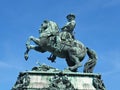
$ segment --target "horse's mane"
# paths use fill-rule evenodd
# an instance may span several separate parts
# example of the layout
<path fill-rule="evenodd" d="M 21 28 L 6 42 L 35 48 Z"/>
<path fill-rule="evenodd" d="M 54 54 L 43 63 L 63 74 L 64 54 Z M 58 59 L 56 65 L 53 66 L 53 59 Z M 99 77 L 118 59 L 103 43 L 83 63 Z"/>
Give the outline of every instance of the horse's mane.
<path fill-rule="evenodd" d="M 59 32 L 59 28 L 56 22 L 52 21 L 49 21 L 49 26 L 50 24 L 51 29 Z"/>

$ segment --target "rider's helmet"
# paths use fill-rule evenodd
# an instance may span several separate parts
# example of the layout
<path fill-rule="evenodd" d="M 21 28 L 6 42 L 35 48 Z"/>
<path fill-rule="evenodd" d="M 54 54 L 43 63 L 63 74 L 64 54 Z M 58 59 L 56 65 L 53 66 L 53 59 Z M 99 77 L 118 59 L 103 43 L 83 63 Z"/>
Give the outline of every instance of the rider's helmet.
<path fill-rule="evenodd" d="M 66 16 L 67 19 L 72 19 L 70 18 L 75 19 L 75 15 L 71 13 Z"/>
<path fill-rule="evenodd" d="M 45 23 L 46 23 L 50 22 L 47 20 L 42 21 Z"/>

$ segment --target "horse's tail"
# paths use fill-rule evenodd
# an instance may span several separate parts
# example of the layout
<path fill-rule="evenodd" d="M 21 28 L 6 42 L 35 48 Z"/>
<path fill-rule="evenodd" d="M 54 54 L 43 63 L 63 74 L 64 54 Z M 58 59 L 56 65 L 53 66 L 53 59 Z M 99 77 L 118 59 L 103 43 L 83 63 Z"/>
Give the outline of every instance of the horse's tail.
<path fill-rule="evenodd" d="M 87 47 L 86 46 L 87 54 L 88 55 L 90 59 L 96 59 L 97 60 L 98 59 L 97 55 L 95 51 Z"/>
<path fill-rule="evenodd" d="M 95 51 L 87 47 L 86 46 L 87 52 L 87 54 L 89 58 L 87 62 L 85 63 L 83 72 L 86 73 L 92 73 L 94 68 L 96 64 L 97 59 L 97 55 Z"/>

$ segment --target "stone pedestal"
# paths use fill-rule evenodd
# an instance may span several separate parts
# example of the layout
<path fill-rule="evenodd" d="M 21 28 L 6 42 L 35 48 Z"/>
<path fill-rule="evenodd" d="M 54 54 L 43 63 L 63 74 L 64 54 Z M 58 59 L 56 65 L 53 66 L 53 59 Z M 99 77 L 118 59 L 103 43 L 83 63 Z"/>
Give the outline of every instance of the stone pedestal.
<path fill-rule="evenodd" d="M 46 69 L 42 69 L 44 68 L 40 69 L 39 67 L 34 67 L 32 71 L 30 71 L 20 72 L 20 73 L 15 84 L 12 89 L 13 90 L 105 90 L 104 84 L 103 83 L 101 79 L 101 75 L 100 74 L 90 73 L 71 72 L 69 71 L 61 71 L 57 69 L 53 68 L 48 70 Z"/>

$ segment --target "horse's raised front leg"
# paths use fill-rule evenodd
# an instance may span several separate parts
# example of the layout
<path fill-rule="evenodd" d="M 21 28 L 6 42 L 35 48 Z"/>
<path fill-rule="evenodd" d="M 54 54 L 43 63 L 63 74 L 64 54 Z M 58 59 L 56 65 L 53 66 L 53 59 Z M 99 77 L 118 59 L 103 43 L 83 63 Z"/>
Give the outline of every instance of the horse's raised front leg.
<path fill-rule="evenodd" d="M 27 48 L 24 54 L 24 57 L 26 61 L 28 58 L 28 54 L 31 48 L 32 49 L 33 49 L 37 46 L 33 45 L 30 45 L 31 41 L 32 41 L 37 44 L 39 44 L 39 39 L 32 36 L 30 36 L 27 41 L 26 44 L 26 48 Z"/>
<path fill-rule="evenodd" d="M 24 54 L 24 57 L 27 62 L 28 59 L 28 55 L 29 49 L 27 49 Z"/>
<path fill-rule="evenodd" d="M 30 44 L 32 40 L 35 44 L 39 45 L 40 41 L 40 39 L 38 38 L 33 37 L 35 36 L 30 36 L 27 41 L 26 44 L 26 46 L 29 50 L 31 48 L 30 45 Z"/>
<path fill-rule="evenodd" d="M 24 57 L 27 62 L 29 56 L 28 55 L 28 54 L 30 50 L 31 49 L 35 49 L 37 47 L 34 45 L 29 45 L 26 50 L 24 54 Z M 29 48 L 28 49 L 28 47 L 29 47 Z"/>

